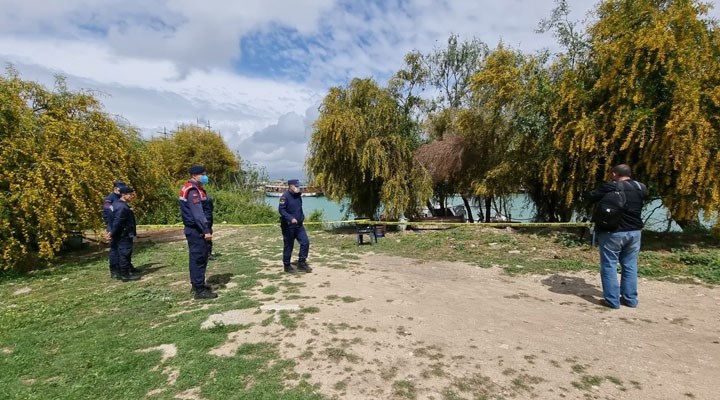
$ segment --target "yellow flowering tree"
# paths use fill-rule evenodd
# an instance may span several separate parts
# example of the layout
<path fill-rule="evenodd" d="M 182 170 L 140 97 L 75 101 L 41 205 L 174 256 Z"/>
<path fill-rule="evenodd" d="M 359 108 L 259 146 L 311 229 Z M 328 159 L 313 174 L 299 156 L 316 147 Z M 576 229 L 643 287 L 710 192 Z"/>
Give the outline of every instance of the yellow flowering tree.
<path fill-rule="evenodd" d="M 153 185 L 163 177 L 147 169 L 152 165 L 141 157 L 142 143 L 133 128 L 120 125 L 102 110 L 102 106 L 92 93 L 84 91 L 74 92 L 67 88 L 62 78 L 58 78 L 54 90 L 50 91 L 38 83 L 22 80 L 14 70 L 8 69 L 7 73 L 0 77 L 0 168 L 3 172 L 0 176 L 0 264 L 3 269 L 13 268 L 31 259 L 49 259 L 58 252 L 71 229 L 98 229 L 101 225 L 101 206 L 103 198 L 110 191 L 113 180 L 124 179 L 131 184 L 138 182 L 136 188 L 141 198 L 145 194 L 151 199 L 155 197 Z"/>
<path fill-rule="evenodd" d="M 633 166 L 635 176 L 647 182 L 682 227 L 697 222 L 700 209 L 710 215 L 720 207 L 720 35 L 717 23 L 707 18 L 708 4 L 689 0 L 604 0 L 596 8 L 597 20 L 587 30 L 588 50 L 582 53 L 573 68 L 565 68 L 559 81 L 559 98 L 552 111 L 553 129 L 556 135 L 555 144 L 560 153 L 547 164 L 544 175 L 549 186 L 565 196 L 566 204 L 582 204 L 583 194 L 607 177 L 607 172 L 612 165 L 624 162 Z"/>
<path fill-rule="evenodd" d="M 152 139 L 149 145 L 150 151 L 164 166 L 167 174 L 179 182 L 186 181 L 188 177 L 188 168 L 193 165 L 204 165 L 213 182 L 222 186 L 234 183 L 235 179 L 240 172 L 240 158 L 230 150 L 219 133 L 196 125 L 181 125 L 167 138 L 161 137 Z"/>

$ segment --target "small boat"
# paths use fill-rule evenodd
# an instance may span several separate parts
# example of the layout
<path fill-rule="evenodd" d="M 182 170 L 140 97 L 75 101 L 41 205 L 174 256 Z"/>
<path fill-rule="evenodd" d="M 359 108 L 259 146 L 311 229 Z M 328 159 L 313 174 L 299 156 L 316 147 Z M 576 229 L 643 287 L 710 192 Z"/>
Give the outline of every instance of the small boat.
<path fill-rule="evenodd" d="M 275 181 L 265 185 L 265 192 L 267 197 L 279 197 L 287 190 L 288 186 L 286 181 Z M 319 197 L 324 195 L 324 194 L 321 188 L 306 185 L 301 182 L 299 188 L 303 197 Z"/>

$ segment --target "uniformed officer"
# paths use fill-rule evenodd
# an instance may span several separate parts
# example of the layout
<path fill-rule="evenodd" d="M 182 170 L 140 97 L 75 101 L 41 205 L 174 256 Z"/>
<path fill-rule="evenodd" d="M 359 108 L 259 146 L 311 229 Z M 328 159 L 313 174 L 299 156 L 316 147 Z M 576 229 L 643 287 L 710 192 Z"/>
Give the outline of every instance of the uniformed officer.
<path fill-rule="evenodd" d="M 103 205 L 102 215 L 105 225 L 105 234 L 109 241 L 113 215 L 113 203 L 120 199 L 119 189 L 127 185 L 122 181 L 115 181 L 113 184 L 113 191 L 104 198 Z M 118 276 L 118 266 L 113 264 L 117 257 L 112 246 L 110 246 L 109 263 L 111 278 L 116 279 Z"/>
<path fill-rule="evenodd" d="M 119 188 L 120 199 L 112 204 L 112 218 L 111 229 L 109 233 L 110 240 L 111 252 L 115 258 L 111 263 L 117 266 L 117 274 L 116 279 L 122 280 L 123 282 L 139 280 L 141 276 L 131 274 L 131 260 L 133 248 L 133 242 L 134 238 L 137 234 L 136 229 L 136 223 L 134 213 L 128 203 L 134 199 L 134 190 L 128 186 L 124 186 Z"/>
<path fill-rule="evenodd" d="M 207 203 L 207 196 L 202 187 L 203 182 L 208 182 L 205 167 L 196 165 L 189 168 L 190 180 L 180 189 L 179 203 L 184 225 L 184 232 L 189 246 L 189 267 L 190 279 L 195 299 L 210 299 L 218 297 L 205 282 L 208 257 L 208 243 L 212 238 L 212 231 L 207 219 L 205 212 L 209 210 Z"/>
<path fill-rule="evenodd" d="M 288 273 L 295 273 L 299 271 L 308 273 L 313 271 L 307 263 L 310 243 L 307 234 L 303 225 L 304 219 L 304 213 L 302 207 L 302 198 L 299 186 L 299 180 L 293 179 L 288 181 L 288 189 L 281 196 L 279 200 L 279 208 L 281 229 L 283 237 L 284 246 L 283 251 L 283 259 L 284 271 Z M 299 242 L 300 246 L 297 269 L 291 263 L 291 258 L 295 240 Z"/>

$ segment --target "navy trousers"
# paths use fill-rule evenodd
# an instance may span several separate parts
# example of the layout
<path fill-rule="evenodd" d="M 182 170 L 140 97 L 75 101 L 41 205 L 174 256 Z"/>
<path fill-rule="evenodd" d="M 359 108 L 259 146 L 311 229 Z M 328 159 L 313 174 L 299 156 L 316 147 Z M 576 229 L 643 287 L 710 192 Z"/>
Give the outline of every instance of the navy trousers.
<path fill-rule="evenodd" d="M 201 289 L 205 284 L 205 277 L 208 259 L 208 241 L 204 239 L 204 234 L 195 229 L 186 227 L 184 231 L 188 243 L 189 251 L 189 273 L 191 283 L 194 289 Z"/>
<path fill-rule="evenodd" d="M 110 243 L 110 265 L 111 271 L 118 273 L 129 273 L 132 266 L 132 261 L 131 261 L 133 249 L 133 237 L 125 237 L 127 238 L 113 239 Z"/>
<path fill-rule="evenodd" d="M 308 256 L 310 243 L 306 232 L 304 226 L 295 224 L 281 225 L 284 245 L 283 252 L 283 263 L 286 267 L 290 265 L 295 240 L 297 240 L 300 246 L 298 261 L 301 262 L 305 262 Z"/>

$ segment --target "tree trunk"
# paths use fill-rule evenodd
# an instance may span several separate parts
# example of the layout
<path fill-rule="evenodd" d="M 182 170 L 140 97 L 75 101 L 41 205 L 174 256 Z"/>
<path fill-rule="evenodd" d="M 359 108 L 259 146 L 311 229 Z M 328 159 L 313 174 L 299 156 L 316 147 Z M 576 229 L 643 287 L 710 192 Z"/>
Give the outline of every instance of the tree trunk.
<path fill-rule="evenodd" d="M 486 197 L 485 200 L 485 222 L 489 223 L 491 218 L 491 215 L 492 197 Z"/>
<path fill-rule="evenodd" d="M 467 198 L 463 195 L 461 197 L 464 203 L 466 209 L 468 222 L 473 223 L 474 223 L 474 221 L 470 204 Z"/>

